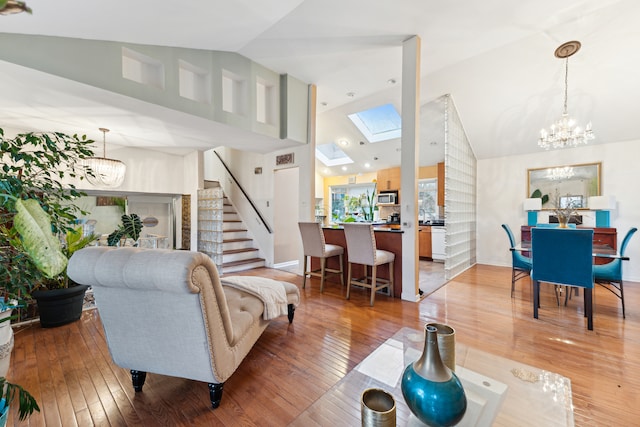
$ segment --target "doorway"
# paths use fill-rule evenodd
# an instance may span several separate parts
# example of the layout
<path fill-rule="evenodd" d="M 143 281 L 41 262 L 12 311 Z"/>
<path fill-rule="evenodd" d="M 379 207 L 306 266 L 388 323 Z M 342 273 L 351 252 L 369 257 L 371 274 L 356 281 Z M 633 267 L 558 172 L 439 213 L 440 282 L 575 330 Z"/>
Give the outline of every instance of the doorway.
<path fill-rule="evenodd" d="M 298 261 L 302 252 L 302 248 L 299 230 L 297 224 L 299 216 L 299 167 L 275 170 L 274 177 L 274 199 L 273 203 L 274 221 L 274 268 L 293 269 L 297 272 L 298 266 Z"/>

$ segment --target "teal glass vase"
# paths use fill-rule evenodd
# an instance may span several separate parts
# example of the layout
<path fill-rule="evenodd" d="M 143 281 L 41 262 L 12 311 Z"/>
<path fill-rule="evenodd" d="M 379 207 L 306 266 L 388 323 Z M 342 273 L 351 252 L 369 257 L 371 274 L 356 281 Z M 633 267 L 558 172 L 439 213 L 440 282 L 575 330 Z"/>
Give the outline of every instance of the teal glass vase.
<path fill-rule="evenodd" d="M 438 348 L 437 329 L 433 326 L 426 325 L 425 330 L 425 342 L 423 351 L 420 358 L 406 367 L 401 380 L 401 390 L 408 407 L 419 420 L 432 427 L 443 427 L 456 425 L 464 416 L 467 406 L 467 402 L 463 386 L 457 376 L 442 362 Z"/>

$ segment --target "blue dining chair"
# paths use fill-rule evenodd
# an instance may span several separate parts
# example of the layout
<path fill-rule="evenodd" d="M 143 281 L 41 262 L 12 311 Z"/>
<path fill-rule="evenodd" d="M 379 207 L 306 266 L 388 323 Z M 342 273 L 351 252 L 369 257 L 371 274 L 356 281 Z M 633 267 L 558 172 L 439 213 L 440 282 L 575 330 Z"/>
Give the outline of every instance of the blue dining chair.
<path fill-rule="evenodd" d="M 593 229 L 576 229 L 542 228 L 535 227 L 531 229 L 532 241 L 532 265 L 531 276 L 533 283 L 534 300 L 533 304 L 534 318 L 538 319 L 538 313 L 540 293 L 540 282 L 547 282 L 557 285 L 574 286 L 584 288 L 584 312 L 587 319 L 588 330 L 593 330 L 593 293 L 594 281 L 592 260 L 593 242 Z"/>
<path fill-rule="evenodd" d="M 512 271 L 511 294 L 512 299 L 514 295 L 515 282 L 516 281 L 529 275 L 532 267 L 531 258 L 523 256 L 520 251 L 511 250 L 512 258 Z M 506 231 L 510 242 L 510 248 L 514 248 L 516 245 L 514 236 L 510 228 L 507 224 L 502 224 L 502 228 Z"/>
<path fill-rule="evenodd" d="M 593 270 L 595 283 L 600 285 L 614 294 L 621 300 L 623 317 L 625 319 L 625 308 L 623 284 L 622 273 L 622 260 L 618 258 L 606 264 L 598 265 L 593 266 Z M 623 240 L 620 249 L 620 256 L 624 256 L 626 248 L 631 238 L 638 229 L 634 227 L 628 231 Z"/>

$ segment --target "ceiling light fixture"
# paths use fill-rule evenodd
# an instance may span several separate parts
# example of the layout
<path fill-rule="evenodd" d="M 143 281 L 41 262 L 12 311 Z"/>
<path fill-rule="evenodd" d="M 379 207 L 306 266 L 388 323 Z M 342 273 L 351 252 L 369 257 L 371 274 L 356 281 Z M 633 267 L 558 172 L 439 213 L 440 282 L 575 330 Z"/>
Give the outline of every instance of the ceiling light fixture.
<path fill-rule="evenodd" d="M 542 129 L 540 132 L 540 137 L 538 141 L 539 146 L 547 150 L 550 148 L 560 148 L 575 147 L 582 144 L 586 144 L 590 140 L 594 139 L 591 122 L 588 123 L 584 131 L 580 128 L 576 126 L 576 121 L 569 117 L 567 108 L 568 88 L 568 65 L 569 57 L 576 53 L 580 48 L 582 44 L 578 41 L 571 41 L 563 44 L 556 49 L 554 55 L 558 58 L 565 59 L 565 80 L 564 105 L 562 117 L 552 124 L 549 131 Z"/>
<path fill-rule="evenodd" d="M 103 134 L 103 157 L 89 157 L 84 159 L 83 163 L 85 174 L 87 181 L 96 186 L 105 187 L 118 187 L 123 183 L 126 171 L 126 165 L 119 160 L 106 158 L 106 134 L 110 130 L 105 128 L 98 128 Z"/>
<path fill-rule="evenodd" d="M 4 2 L 4 6 L 0 9 L 0 15 L 8 15 L 23 12 L 32 13 L 32 9 L 27 6 L 25 2 L 21 1 L 13 0 L 10 0 L 3 2 L 0 1 L 0 4 Z"/>

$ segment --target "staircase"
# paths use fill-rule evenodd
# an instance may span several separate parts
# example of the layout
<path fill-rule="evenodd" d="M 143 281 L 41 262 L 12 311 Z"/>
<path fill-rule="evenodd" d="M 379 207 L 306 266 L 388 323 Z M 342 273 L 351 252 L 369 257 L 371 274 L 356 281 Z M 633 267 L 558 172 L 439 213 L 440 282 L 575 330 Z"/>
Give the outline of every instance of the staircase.
<path fill-rule="evenodd" d="M 259 250 L 253 246 L 253 239 L 249 237 L 248 231 L 239 217 L 234 207 L 225 195 L 224 199 L 223 222 L 223 257 L 222 274 L 226 274 L 265 266 L 265 259 L 259 257 Z"/>

